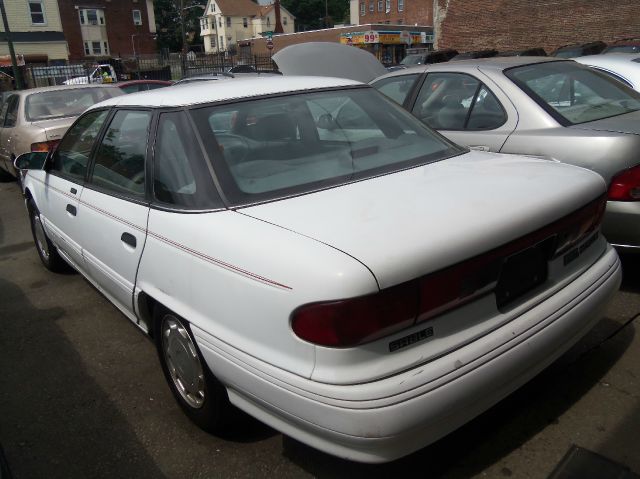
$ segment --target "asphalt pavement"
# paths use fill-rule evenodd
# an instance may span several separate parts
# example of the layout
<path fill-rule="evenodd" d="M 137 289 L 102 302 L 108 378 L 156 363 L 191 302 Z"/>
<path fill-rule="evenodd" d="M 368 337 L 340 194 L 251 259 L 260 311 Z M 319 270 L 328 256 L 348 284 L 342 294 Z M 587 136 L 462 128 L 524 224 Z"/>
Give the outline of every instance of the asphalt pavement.
<path fill-rule="evenodd" d="M 433 445 L 393 463 L 372 466 L 353 463 L 328 456 L 287 437 L 239 412 L 234 426 L 224 438 L 201 432 L 181 413 L 164 380 L 153 343 L 78 274 L 54 275 L 43 268 L 33 245 L 26 212 L 17 184 L 0 182 L 0 443 L 14 478 L 248 478 L 263 477 L 296 478 L 421 477 L 465 478 L 470 477 L 547 478 L 575 444 L 640 474 L 640 339 L 636 333 L 640 325 L 640 258 L 623 257 L 624 282 L 601 322 L 576 346 L 536 378 L 478 418 Z"/>

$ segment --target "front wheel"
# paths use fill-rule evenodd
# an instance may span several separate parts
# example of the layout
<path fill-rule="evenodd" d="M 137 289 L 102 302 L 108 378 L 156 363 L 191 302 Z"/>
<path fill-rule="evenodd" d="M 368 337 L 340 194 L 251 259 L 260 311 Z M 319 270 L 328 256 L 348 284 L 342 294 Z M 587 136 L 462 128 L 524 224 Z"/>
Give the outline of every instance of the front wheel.
<path fill-rule="evenodd" d="M 161 306 L 157 306 L 154 311 L 155 339 L 159 357 L 165 377 L 176 400 L 189 418 L 202 429 L 209 432 L 219 433 L 223 430 L 230 406 L 225 388 L 213 375 L 208 368 L 196 344 L 187 322 L 169 310 Z"/>
<path fill-rule="evenodd" d="M 53 272 L 68 272 L 72 269 L 59 254 L 56 248 L 52 243 L 47 236 L 42 223 L 39 212 L 32 200 L 27 200 L 27 206 L 29 213 L 32 233 L 37 251 L 43 265 L 49 270 Z"/>

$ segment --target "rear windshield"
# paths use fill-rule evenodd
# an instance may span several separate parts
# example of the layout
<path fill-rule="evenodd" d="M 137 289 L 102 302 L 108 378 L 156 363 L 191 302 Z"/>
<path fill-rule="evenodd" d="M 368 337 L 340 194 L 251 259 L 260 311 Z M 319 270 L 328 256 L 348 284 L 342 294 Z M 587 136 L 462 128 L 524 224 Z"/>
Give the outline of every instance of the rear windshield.
<path fill-rule="evenodd" d="M 356 88 L 307 93 L 253 100 L 192 110 L 192 114 L 227 198 L 235 207 L 313 191 L 365 178 L 393 172 L 460 154 L 464 151 L 428 128 L 396 104 L 371 88 Z"/>
<path fill-rule="evenodd" d="M 425 55 L 417 54 L 413 54 L 415 55 L 409 55 L 404 58 L 400 63 L 400 64 L 407 65 L 416 65 L 423 64 L 425 59 Z"/>
<path fill-rule="evenodd" d="M 91 106 L 99 102 L 123 93 L 118 88 L 89 88 L 79 88 L 54 90 L 31 94 L 27 97 L 25 107 L 25 113 L 27 121 L 37 121 L 58 118 L 78 116 Z"/>
<path fill-rule="evenodd" d="M 640 93 L 597 71 L 571 61 L 534 64 L 510 69 L 504 72 L 508 77 L 564 125 L 577 124 L 613 117 L 640 110 Z"/>

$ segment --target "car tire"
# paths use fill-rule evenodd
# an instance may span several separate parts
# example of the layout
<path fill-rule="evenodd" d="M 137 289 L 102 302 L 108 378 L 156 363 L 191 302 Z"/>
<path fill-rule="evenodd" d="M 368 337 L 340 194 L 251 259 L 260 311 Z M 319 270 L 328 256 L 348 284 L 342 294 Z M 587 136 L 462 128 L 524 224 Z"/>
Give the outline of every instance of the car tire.
<path fill-rule="evenodd" d="M 212 374 L 202 356 L 191 331 L 188 322 L 161 305 L 157 305 L 154 310 L 154 336 L 160 361 L 165 377 L 176 400 L 187 416 L 200 428 L 211 433 L 219 433 L 224 431 L 231 409 L 226 390 L 217 378 Z"/>
<path fill-rule="evenodd" d="M 73 270 L 69 264 L 61 257 L 56 248 L 48 238 L 42 224 L 39 211 L 32 200 L 28 199 L 27 204 L 30 220 L 31 229 L 37 252 L 43 265 L 50 271 L 58 273 L 69 272 Z"/>

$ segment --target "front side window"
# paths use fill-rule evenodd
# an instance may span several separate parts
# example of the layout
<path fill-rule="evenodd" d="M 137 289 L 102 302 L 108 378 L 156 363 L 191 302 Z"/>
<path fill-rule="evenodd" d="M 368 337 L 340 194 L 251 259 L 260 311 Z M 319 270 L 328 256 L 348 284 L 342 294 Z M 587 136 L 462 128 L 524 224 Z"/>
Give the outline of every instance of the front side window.
<path fill-rule="evenodd" d="M 392 77 L 380 80 L 372 84 L 372 86 L 399 104 L 403 104 L 414 83 L 415 83 L 419 76 L 419 74 L 412 74 L 406 75 Z"/>
<path fill-rule="evenodd" d="M 92 111 L 81 117 L 67 132 L 53 154 L 53 159 L 51 171 L 82 181 L 85 176 L 90 154 L 97 136 L 108 114 L 108 110 L 102 110 L 100 111 Z"/>
<path fill-rule="evenodd" d="M 31 21 L 32 25 L 42 25 L 46 24 L 45 12 L 43 2 L 42 0 L 29 0 L 28 4 L 30 13 Z"/>
<path fill-rule="evenodd" d="M 226 195 L 232 203 L 238 206 L 308 192 L 428 163 L 458 154 L 463 151 L 432 132 L 399 106 L 370 88 L 357 88 L 307 93 L 195 109 L 191 112 Z"/>
<path fill-rule="evenodd" d="M 139 10 L 132 10 L 133 21 L 134 25 L 142 25 L 142 20 L 141 11 Z"/>
<path fill-rule="evenodd" d="M 120 110 L 115 114 L 96 152 L 94 165 L 90 182 L 96 186 L 118 193 L 138 197 L 145 196 L 145 163 L 151 112 L 145 111 Z"/>
<path fill-rule="evenodd" d="M 640 93 L 601 73 L 570 61 L 533 64 L 504 71 L 507 76 L 562 124 L 566 125 L 583 123 L 621 115 L 640 110 Z"/>
<path fill-rule="evenodd" d="M 216 191 L 196 139 L 187 119 L 183 112 L 171 112 L 160 115 L 154 151 L 153 172 L 154 176 L 153 185 L 154 199 L 160 203 L 174 207 L 200 209 L 209 209 L 223 207 L 222 203 Z"/>

